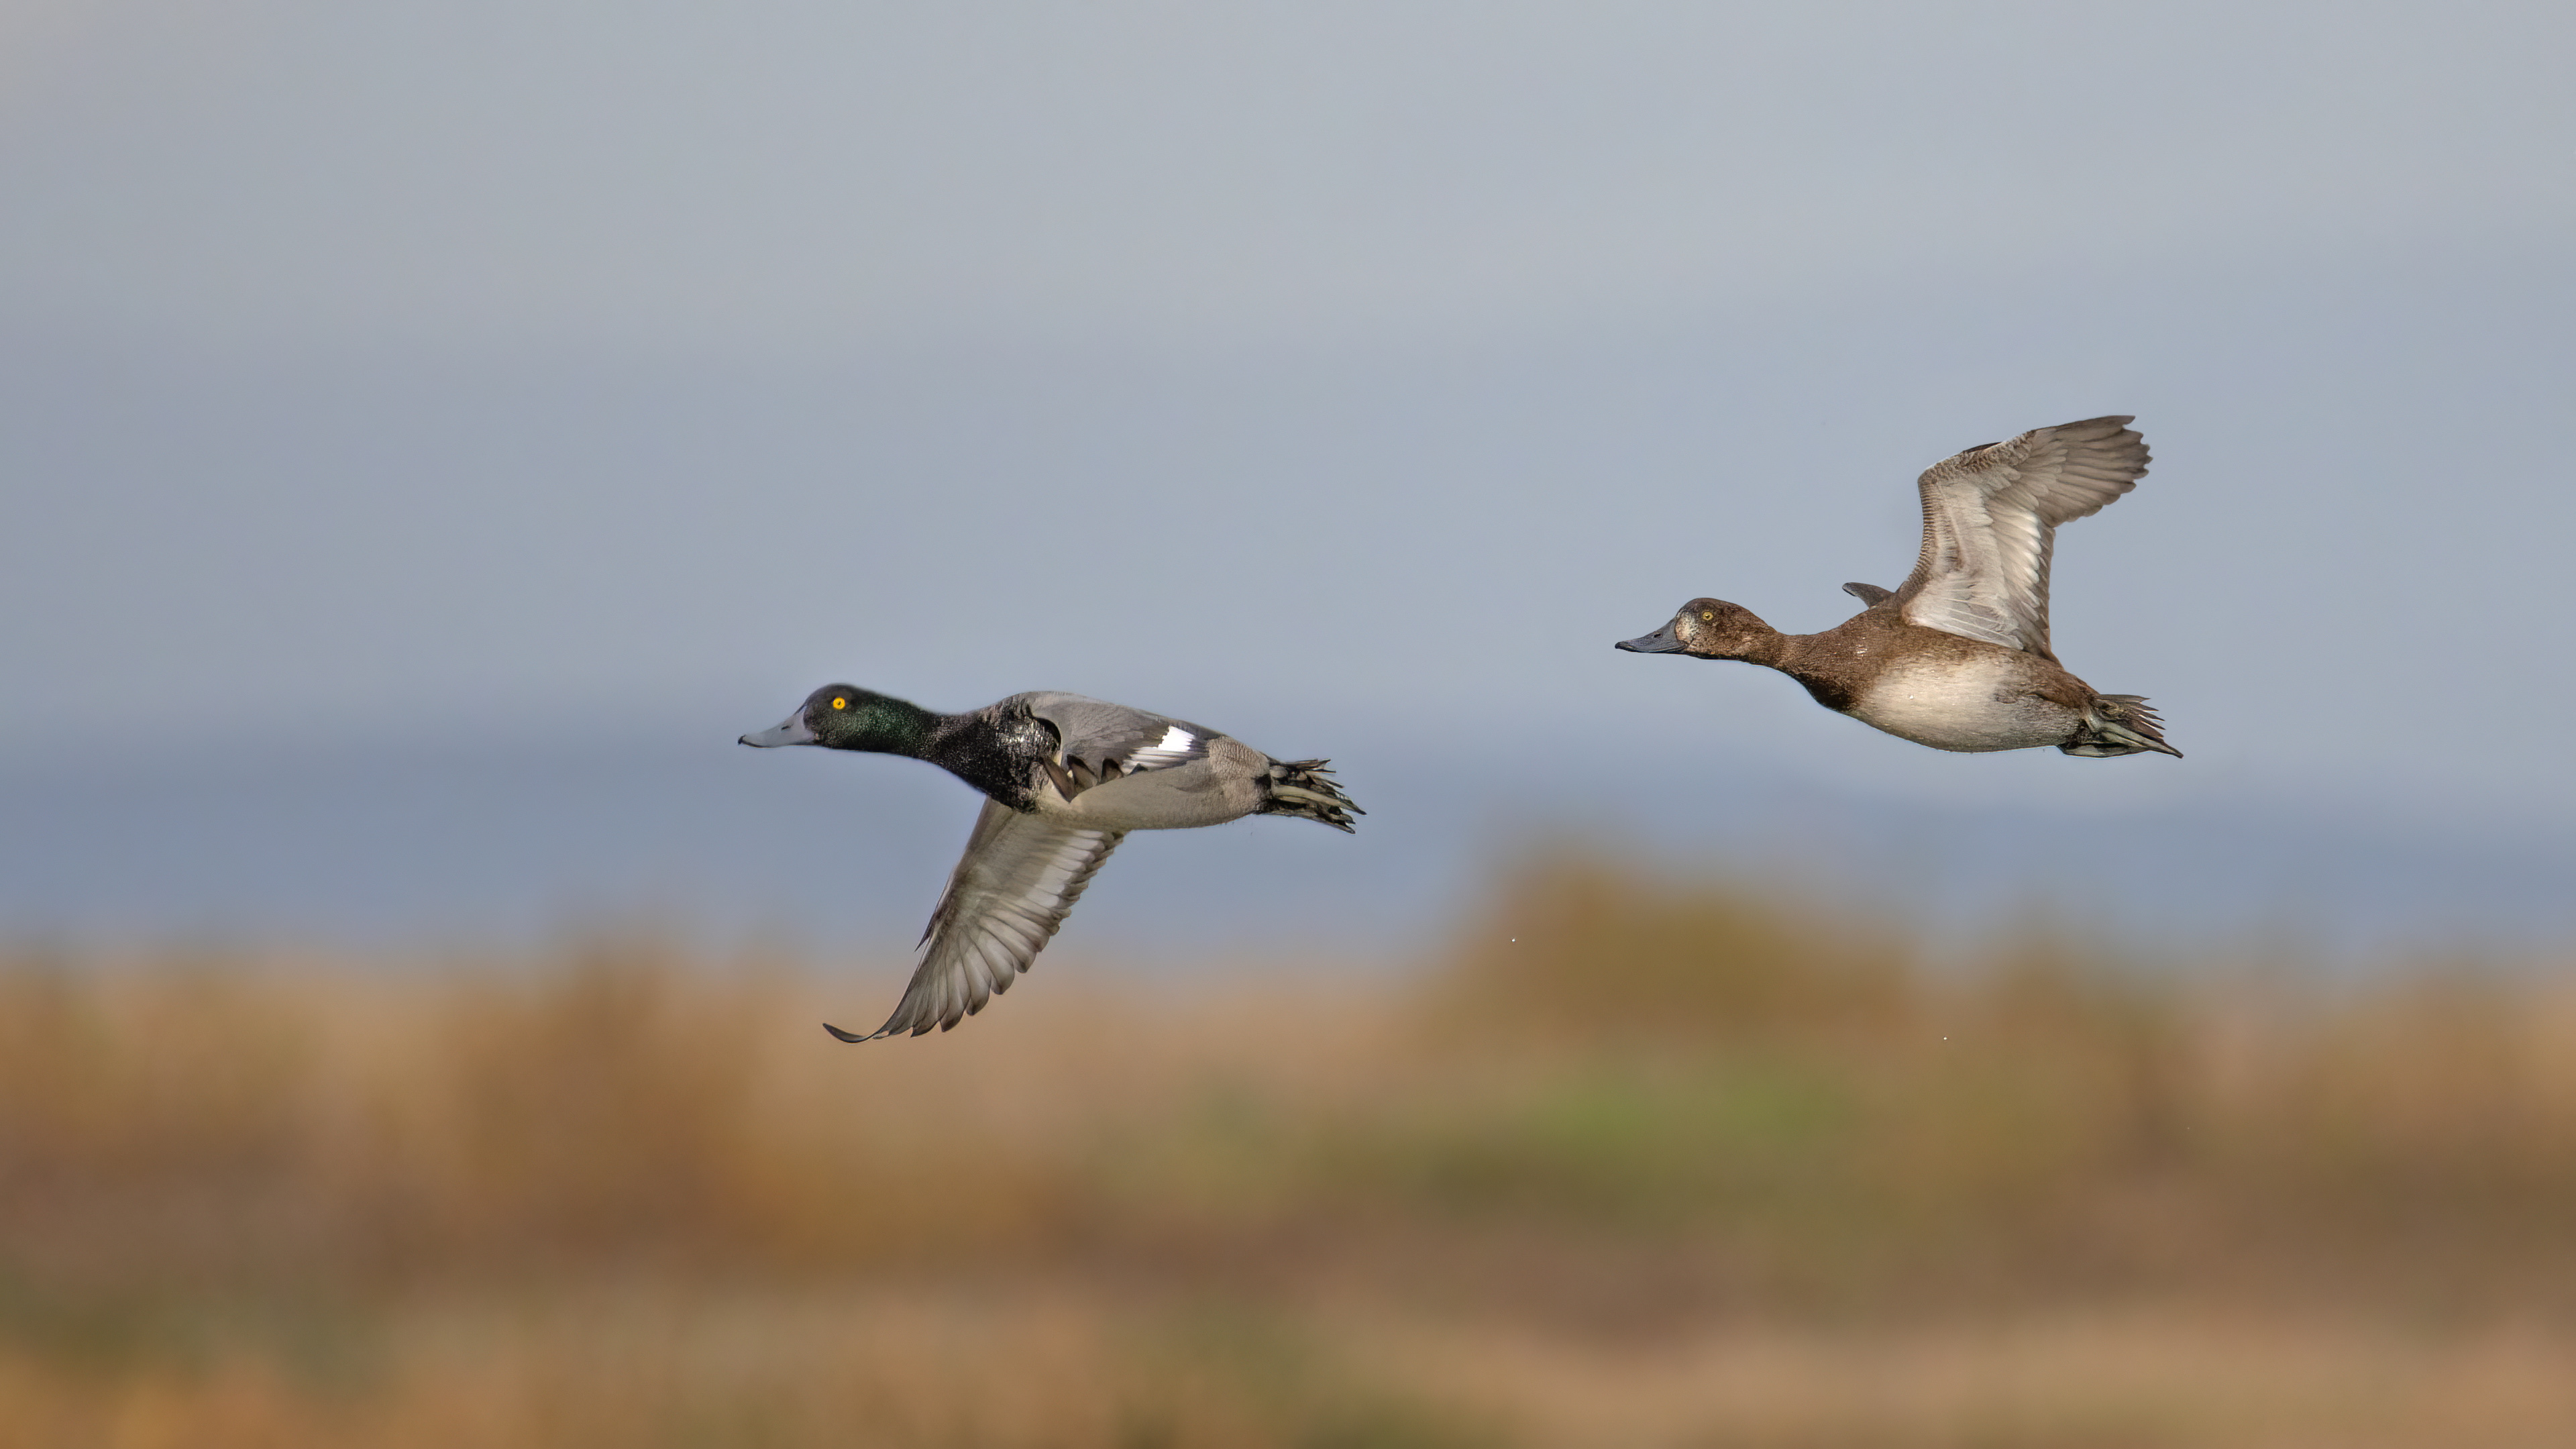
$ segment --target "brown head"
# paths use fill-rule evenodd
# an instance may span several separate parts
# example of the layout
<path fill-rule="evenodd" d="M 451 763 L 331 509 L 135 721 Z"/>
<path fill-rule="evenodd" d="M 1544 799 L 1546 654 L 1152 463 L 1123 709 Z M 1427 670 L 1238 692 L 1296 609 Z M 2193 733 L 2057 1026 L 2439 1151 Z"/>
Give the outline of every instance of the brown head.
<path fill-rule="evenodd" d="M 1664 627 L 1651 634 L 1617 643 L 1616 649 L 1644 653 L 1678 653 L 1705 659 L 1747 660 L 1769 654 L 1781 635 L 1749 610 L 1730 602 L 1702 597 L 1687 602 Z"/>

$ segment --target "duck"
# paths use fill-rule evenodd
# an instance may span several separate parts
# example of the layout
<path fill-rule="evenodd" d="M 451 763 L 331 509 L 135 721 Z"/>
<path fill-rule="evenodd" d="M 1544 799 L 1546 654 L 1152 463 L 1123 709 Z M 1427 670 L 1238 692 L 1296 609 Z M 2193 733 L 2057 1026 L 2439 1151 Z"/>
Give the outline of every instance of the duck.
<path fill-rule="evenodd" d="M 2071 756 L 2108 757 L 2154 752 L 2181 758 L 2142 695 L 2100 693 L 2064 667 L 2050 648 L 2048 602 L 2054 530 L 2092 514 L 2134 489 L 2151 457 L 2130 415 L 2110 415 L 2031 430 L 2009 440 L 1971 447 L 1937 463 L 1918 477 L 1925 535 L 1914 571 L 1894 590 L 1859 582 L 1842 586 L 1865 607 L 1838 627 L 1815 634 L 1784 634 L 1741 605 L 1708 597 L 1692 598 L 1655 632 L 1615 644 L 1622 651 L 1755 663 L 1790 675 L 1822 706 L 1909 741 L 1946 751 L 1985 752 L 2052 746 Z"/>
<path fill-rule="evenodd" d="M 892 1015 L 864 1036 L 826 1023 L 833 1038 L 852 1043 L 953 1028 L 1026 972 L 1119 842 L 1131 830 L 1203 828 L 1262 813 L 1312 820 L 1349 833 L 1360 810 L 1335 783 L 1327 760 L 1281 761 L 1218 731 L 1179 719 L 1066 692 L 1025 692 L 961 714 L 941 714 L 881 693 L 838 682 L 815 690 L 780 726 L 740 736 L 739 744 L 760 748 L 804 746 L 907 756 L 941 766 L 983 794 L 986 801 L 919 944 L 923 956 Z"/>

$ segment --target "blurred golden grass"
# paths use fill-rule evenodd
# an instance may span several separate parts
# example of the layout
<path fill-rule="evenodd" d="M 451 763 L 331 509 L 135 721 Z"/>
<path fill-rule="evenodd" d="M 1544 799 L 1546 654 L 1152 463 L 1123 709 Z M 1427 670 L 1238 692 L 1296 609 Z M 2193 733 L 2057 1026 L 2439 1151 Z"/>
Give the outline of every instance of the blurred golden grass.
<path fill-rule="evenodd" d="M 2067 930 L 2004 928 L 1969 962 L 1926 964 L 1901 928 L 1813 890 L 1657 879 L 1618 863 L 1564 857 L 1518 871 L 1440 959 L 1409 975 L 1112 982 L 1052 955 L 1036 979 L 956 1035 L 841 1048 L 821 1036 L 819 1003 L 889 1000 L 901 968 L 825 975 L 782 962 L 688 962 L 654 939 L 597 940 L 541 960 L 424 969 L 248 957 L 102 962 L 22 951 L 0 966 L 0 1445 L 831 1444 L 1042 1446 L 2576 1444 L 2576 997 L 2563 974 L 2426 962 L 2333 982 L 2264 961 L 2140 962 Z"/>

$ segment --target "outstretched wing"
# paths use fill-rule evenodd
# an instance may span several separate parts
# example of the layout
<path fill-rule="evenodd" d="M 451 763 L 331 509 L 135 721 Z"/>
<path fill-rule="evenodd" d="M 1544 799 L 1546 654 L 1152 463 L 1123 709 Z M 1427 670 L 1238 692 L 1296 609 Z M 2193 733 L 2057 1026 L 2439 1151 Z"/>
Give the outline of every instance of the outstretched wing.
<path fill-rule="evenodd" d="M 2053 531 L 2057 525 L 2094 513 L 2126 492 L 2144 475 L 2150 454 L 2127 416 L 2109 416 L 2029 431 L 2013 439 L 1968 450 L 1933 466 L 1919 477 L 1926 532 L 1916 568 L 1896 592 L 1901 615 L 1910 623 L 2051 658 L 2047 610 Z"/>
<path fill-rule="evenodd" d="M 880 1028 L 866 1037 L 827 1026 L 835 1037 L 853 1042 L 953 1026 L 1009 988 L 1018 973 L 1027 970 L 1124 833 L 1070 828 L 988 800 L 923 937 L 928 949 L 896 1009 Z"/>

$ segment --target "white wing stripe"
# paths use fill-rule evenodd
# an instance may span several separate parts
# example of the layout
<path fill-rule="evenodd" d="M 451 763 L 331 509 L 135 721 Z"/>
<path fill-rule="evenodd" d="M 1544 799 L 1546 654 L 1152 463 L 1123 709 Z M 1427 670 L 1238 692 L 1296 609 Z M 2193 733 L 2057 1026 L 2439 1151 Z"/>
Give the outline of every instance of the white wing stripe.
<path fill-rule="evenodd" d="M 1200 754 L 1198 737 L 1181 725 L 1171 724 L 1157 742 L 1135 748 L 1125 756 L 1124 765 L 1131 769 L 1154 768 L 1187 762 Z"/>

